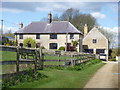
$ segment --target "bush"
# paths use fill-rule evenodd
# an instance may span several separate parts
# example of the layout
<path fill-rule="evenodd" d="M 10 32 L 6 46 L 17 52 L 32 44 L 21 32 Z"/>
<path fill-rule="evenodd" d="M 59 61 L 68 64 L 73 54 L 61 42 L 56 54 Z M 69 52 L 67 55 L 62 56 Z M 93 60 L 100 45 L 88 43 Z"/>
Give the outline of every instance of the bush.
<path fill-rule="evenodd" d="M 109 61 L 116 61 L 116 58 L 111 58 L 113 59 L 109 59 Z"/>
<path fill-rule="evenodd" d="M 35 40 L 34 40 L 31 38 L 26 38 L 28 39 L 24 39 L 23 43 L 24 47 L 29 47 L 35 48 L 36 45 Z M 30 45 L 31 46 L 29 46 L 29 45 Z"/>
<path fill-rule="evenodd" d="M 95 64 L 103 62 L 102 61 L 98 59 L 92 59 L 94 60 L 90 60 L 83 62 L 85 63 L 81 63 L 72 67 L 70 66 L 66 67 L 52 66 L 47 68 L 53 69 L 64 70 L 68 70 L 77 71 L 82 70 L 87 67 L 90 67 L 88 66 Z"/>
<path fill-rule="evenodd" d="M 62 46 L 58 49 L 61 50 L 65 50 L 65 47 Z"/>
<path fill-rule="evenodd" d="M 72 39 L 72 43 L 74 47 L 77 47 L 78 43 L 78 41 L 73 41 Z"/>
<path fill-rule="evenodd" d="M 81 63 L 72 67 L 68 67 L 67 69 L 69 70 L 73 70 L 78 71 L 83 69 L 89 66 L 94 64 L 99 63 L 102 61 L 98 59 L 93 59 L 95 60 L 90 60 L 83 63 Z"/>
<path fill-rule="evenodd" d="M 45 47 L 43 46 L 41 46 L 41 49 L 45 49 Z"/>
<path fill-rule="evenodd" d="M 11 77 L 3 79 L 2 82 L 2 88 L 8 88 L 17 84 L 24 82 L 29 82 L 40 79 L 45 78 L 46 78 L 48 77 L 42 74 L 37 71 L 29 70 L 27 70 L 25 74 L 20 74 L 16 76 Z"/>

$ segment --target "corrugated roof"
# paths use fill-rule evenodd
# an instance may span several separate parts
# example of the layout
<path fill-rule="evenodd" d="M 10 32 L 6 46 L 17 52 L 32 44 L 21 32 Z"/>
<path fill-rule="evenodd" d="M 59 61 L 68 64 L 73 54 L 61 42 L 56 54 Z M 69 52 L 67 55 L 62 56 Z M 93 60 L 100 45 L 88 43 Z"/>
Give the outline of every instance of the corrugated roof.
<path fill-rule="evenodd" d="M 78 33 L 82 34 L 82 32 L 81 32 L 70 23 L 71 22 L 65 21 L 53 21 L 52 23 L 42 22 L 33 22 L 28 25 L 25 27 L 21 29 L 14 33 Z"/>

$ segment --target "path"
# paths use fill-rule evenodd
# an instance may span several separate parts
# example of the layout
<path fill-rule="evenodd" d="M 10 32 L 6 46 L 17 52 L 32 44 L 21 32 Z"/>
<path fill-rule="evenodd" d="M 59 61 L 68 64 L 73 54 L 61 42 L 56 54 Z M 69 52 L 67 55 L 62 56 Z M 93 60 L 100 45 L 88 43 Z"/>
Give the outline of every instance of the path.
<path fill-rule="evenodd" d="M 107 64 L 102 67 L 102 68 L 97 71 L 95 75 L 91 78 L 85 86 L 84 88 L 118 88 L 118 63 L 116 62 L 117 63 L 112 62 L 108 62 Z"/>

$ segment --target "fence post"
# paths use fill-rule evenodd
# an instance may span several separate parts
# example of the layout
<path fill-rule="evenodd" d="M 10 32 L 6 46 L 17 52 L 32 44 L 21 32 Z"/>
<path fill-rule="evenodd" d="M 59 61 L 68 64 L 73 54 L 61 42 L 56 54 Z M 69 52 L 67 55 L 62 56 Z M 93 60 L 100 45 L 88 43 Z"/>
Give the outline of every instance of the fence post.
<path fill-rule="evenodd" d="M 75 60 L 75 55 L 73 55 L 73 66 L 74 66 L 76 61 Z"/>
<path fill-rule="evenodd" d="M 58 54 L 58 66 L 60 66 L 60 54 Z"/>
<path fill-rule="evenodd" d="M 37 70 L 37 51 L 35 49 L 35 54 L 36 52 L 35 56 L 34 67 L 35 65 L 35 70 Z"/>
<path fill-rule="evenodd" d="M 39 66 L 42 71 L 43 68 L 43 61 L 44 63 L 43 59 L 44 55 L 42 52 L 42 48 L 39 48 L 39 57 L 40 55 L 39 59 L 40 57 L 39 64 L 41 66 Z"/>
<path fill-rule="evenodd" d="M 19 47 L 17 47 L 17 56 L 16 67 L 16 72 L 19 72 Z"/>
<path fill-rule="evenodd" d="M 71 66 L 73 67 L 74 66 L 73 61 L 72 57 L 73 59 L 73 55 L 71 53 Z"/>

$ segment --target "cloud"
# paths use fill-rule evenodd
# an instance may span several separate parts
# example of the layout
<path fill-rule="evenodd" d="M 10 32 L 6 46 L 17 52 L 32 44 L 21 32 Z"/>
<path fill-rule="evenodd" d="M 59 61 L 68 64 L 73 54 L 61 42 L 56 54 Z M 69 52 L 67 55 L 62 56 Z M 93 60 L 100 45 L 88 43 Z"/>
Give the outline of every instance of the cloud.
<path fill-rule="evenodd" d="M 12 27 L 11 25 L 11 27 L 3 25 L 3 33 L 7 33 L 10 29 L 13 34 L 15 32 L 19 29 L 16 27 Z M 1 28 L 1 24 L 0 26 Z"/>
<path fill-rule="evenodd" d="M 80 10 L 81 11 L 92 12 L 101 11 L 101 9 L 105 4 L 109 4 L 104 2 L 103 3 L 101 2 L 78 2 L 80 3 L 76 2 L 4 2 L 3 1 L 2 6 L 3 11 L 11 11 L 9 12 L 14 11 L 16 12 L 27 11 L 33 12 L 38 11 L 45 11 L 43 10 L 48 11 L 52 11 L 50 10 L 57 11 L 63 11 L 69 8 L 75 8 Z"/>
<path fill-rule="evenodd" d="M 103 27 L 103 29 L 109 32 L 112 32 L 114 34 L 118 34 L 118 30 L 120 27 L 112 27 L 114 28 L 107 27 Z"/>
<path fill-rule="evenodd" d="M 99 12 L 92 12 L 94 13 L 90 13 L 93 17 L 102 19 L 106 17 L 106 15 Z"/>
<path fill-rule="evenodd" d="M 108 32 L 112 33 L 114 39 L 111 41 L 111 46 L 109 47 L 117 47 L 119 42 L 118 36 L 119 38 L 118 30 L 120 27 L 108 28 L 110 27 L 104 27 L 102 28 Z"/>

